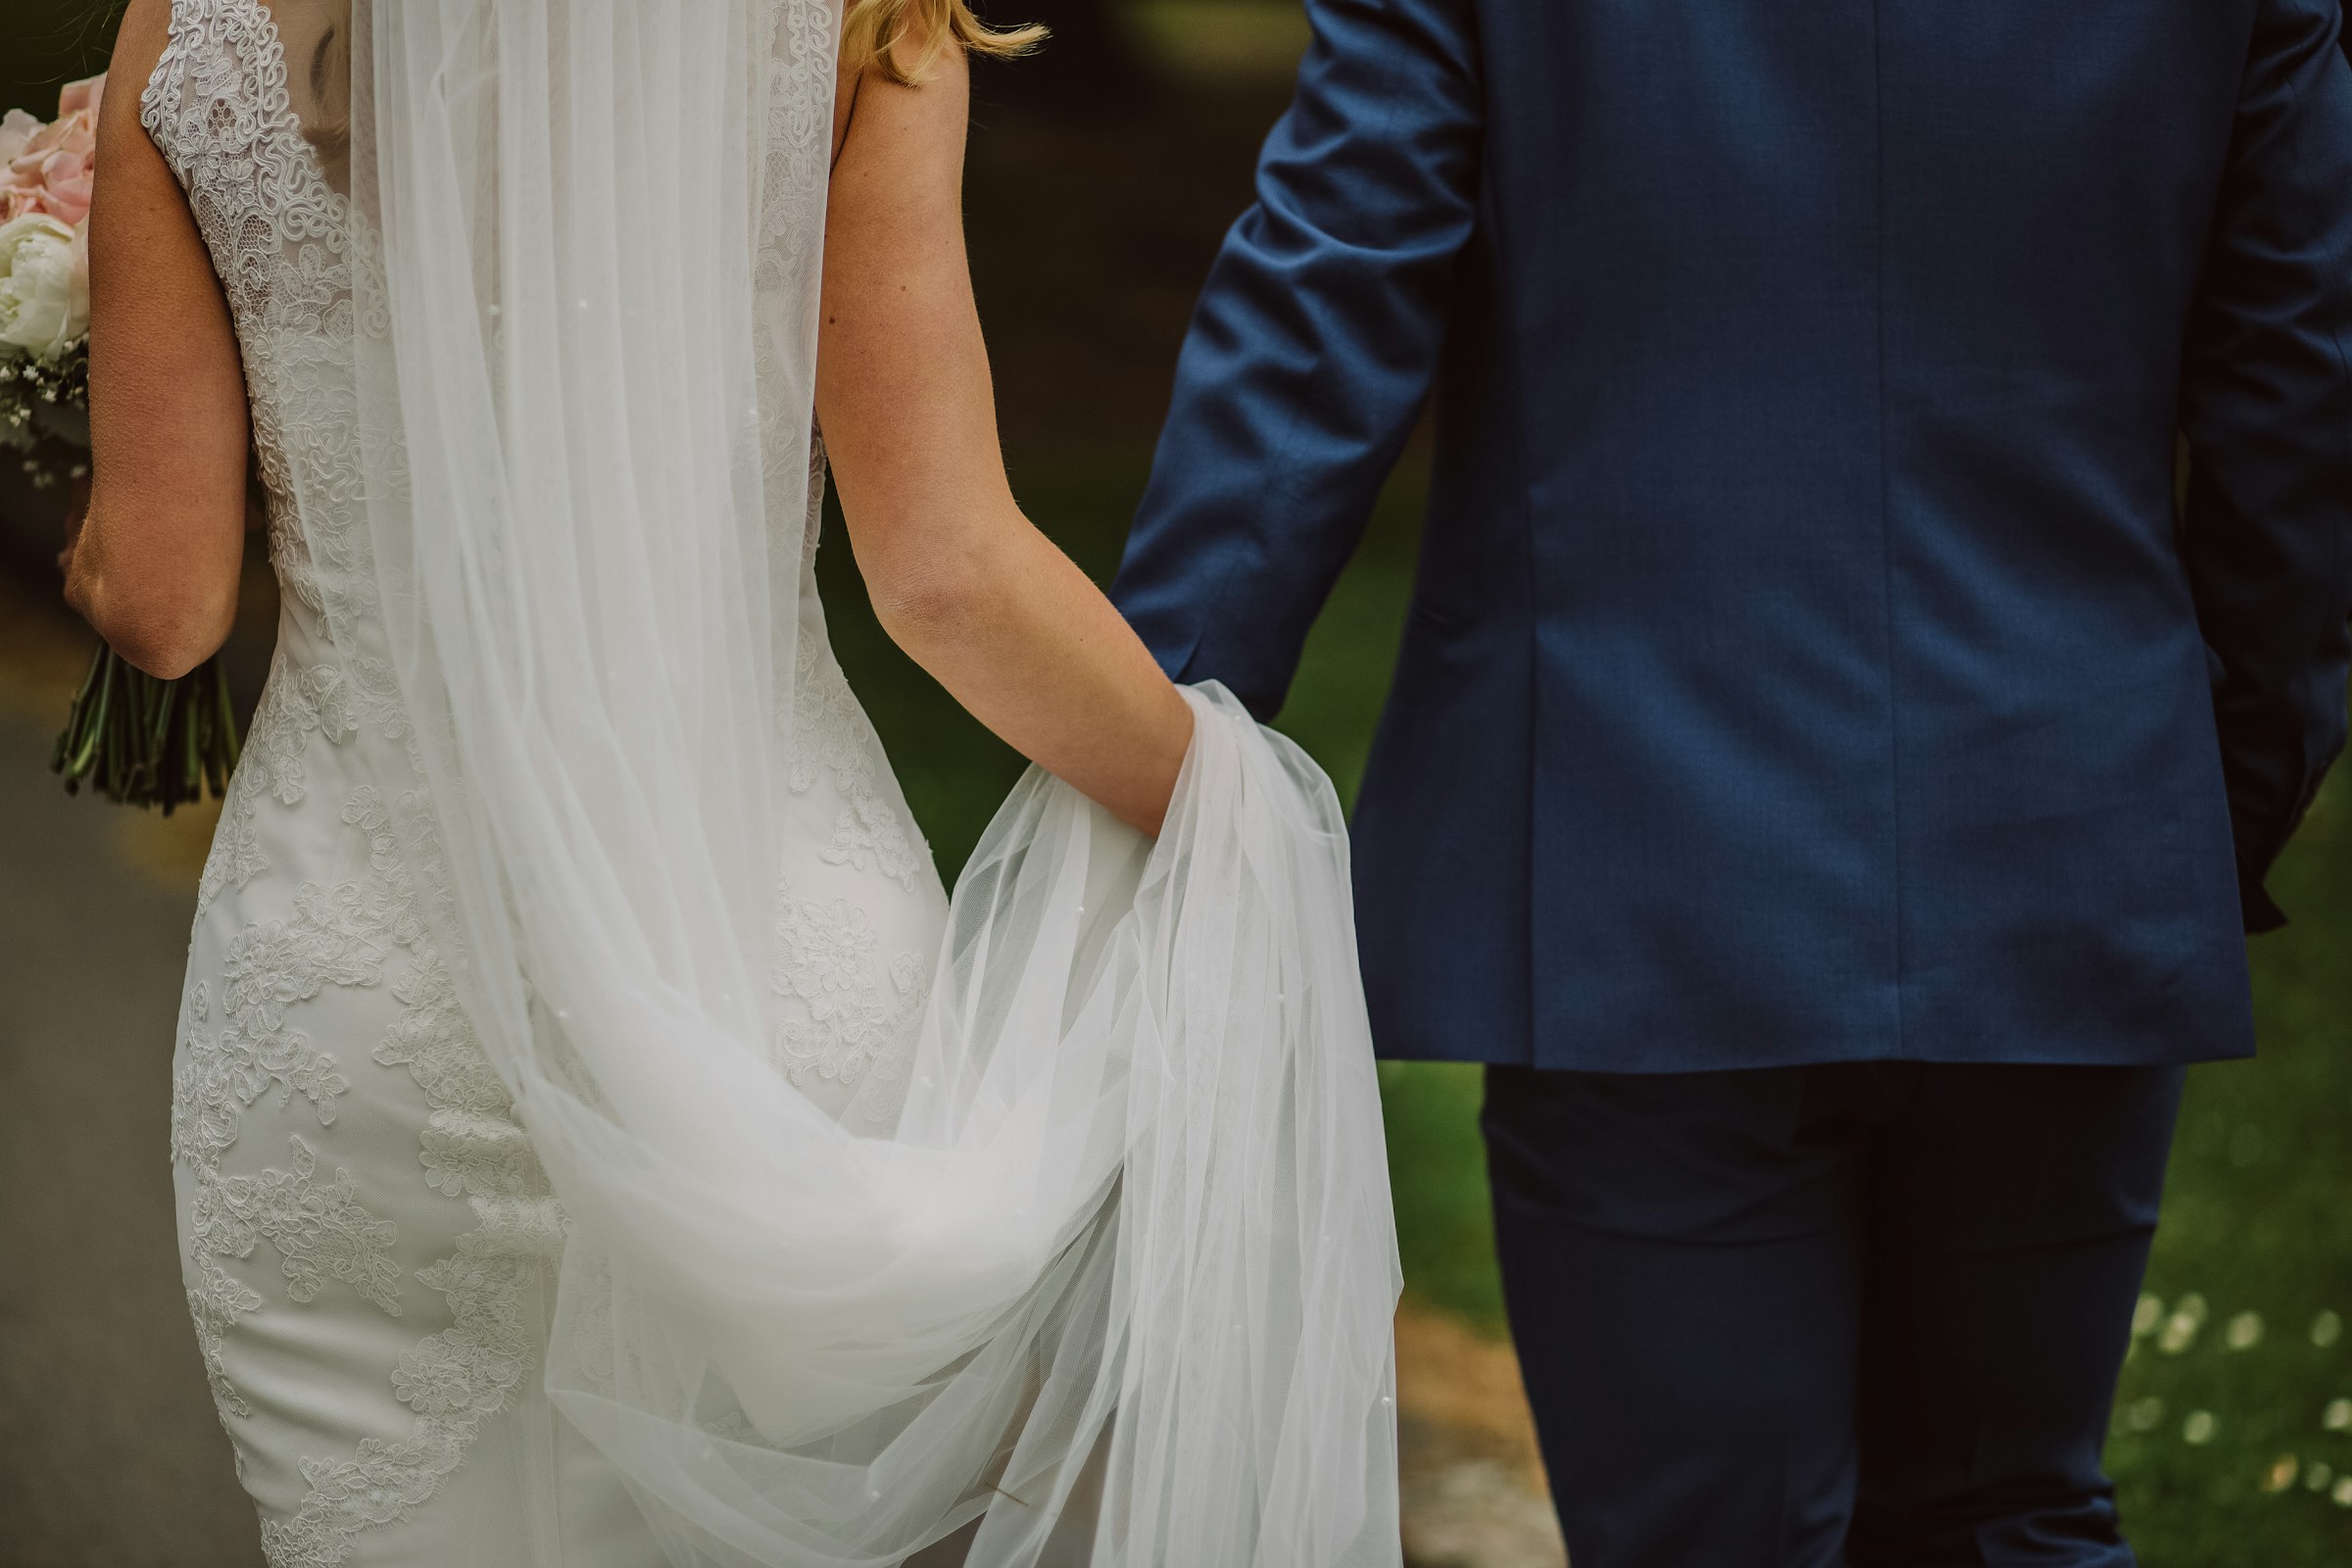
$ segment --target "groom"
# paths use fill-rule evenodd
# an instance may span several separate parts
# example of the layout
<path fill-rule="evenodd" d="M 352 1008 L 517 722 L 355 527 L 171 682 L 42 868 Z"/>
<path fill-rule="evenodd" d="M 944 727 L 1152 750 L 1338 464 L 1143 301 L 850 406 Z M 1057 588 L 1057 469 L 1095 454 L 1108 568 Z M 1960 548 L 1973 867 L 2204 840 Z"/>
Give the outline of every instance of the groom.
<path fill-rule="evenodd" d="M 1280 707 L 1305 633 L 1425 402 L 1434 399 L 1437 455 L 1417 592 L 1355 824 L 1363 969 L 1385 1053 L 1489 1063 L 1486 1126 L 1509 1309 L 1575 1568 L 2129 1563 L 2099 1451 L 2157 1207 L 2183 1064 L 2252 1051 L 2243 928 L 2280 923 L 2262 883 L 2343 741 L 2352 577 L 2352 93 L 2336 0 L 1307 0 L 1316 39 L 1192 324 L 1152 483 L 1114 594 L 1174 676 L 1222 679 L 1263 716 Z"/>

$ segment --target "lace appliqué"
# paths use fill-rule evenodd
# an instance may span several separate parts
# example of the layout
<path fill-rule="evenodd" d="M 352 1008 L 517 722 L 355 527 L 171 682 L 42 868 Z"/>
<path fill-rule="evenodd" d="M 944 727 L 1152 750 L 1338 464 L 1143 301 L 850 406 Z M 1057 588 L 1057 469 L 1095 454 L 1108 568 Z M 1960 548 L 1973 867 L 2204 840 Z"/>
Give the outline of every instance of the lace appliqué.
<path fill-rule="evenodd" d="M 221 1357 L 222 1336 L 242 1315 L 262 1309 L 262 1297 L 210 1261 L 199 1268 L 198 1283 L 188 1288 L 187 1297 L 212 1393 L 222 1415 L 251 1416 L 251 1408 L 225 1375 Z"/>
<path fill-rule="evenodd" d="M 896 1113 L 903 1087 L 899 1082 L 927 998 L 927 955 L 906 952 L 886 958 L 868 910 L 848 900 L 814 901 L 796 894 L 788 879 L 778 889 L 769 981 L 775 994 L 798 1005 L 776 1027 L 772 1041 L 776 1065 L 799 1086 L 820 1080 L 853 1089 L 849 1114 L 863 1121 L 886 1121 Z M 822 861 L 886 878 L 912 894 L 928 861 L 928 849 L 881 786 L 882 746 L 827 641 L 812 584 L 827 468 L 820 436 L 810 443 L 803 557 L 804 600 L 797 640 L 787 787 L 803 796 L 829 782 L 841 803 L 829 839 L 815 852 Z"/>
<path fill-rule="evenodd" d="M 391 1314 L 399 1314 L 398 1271 L 389 1258 L 395 1228 L 358 1203 L 348 1172 L 327 1185 L 316 1182 L 314 1151 L 298 1137 L 291 1169 L 223 1176 L 220 1157 L 236 1141 L 243 1108 L 274 1091 L 284 1104 L 300 1094 L 324 1127 L 333 1121 L 332 1099 L 348 1089 L 333 1058 L 286 1022 L 286 1008 L 316 996 L 324 986 L 373 985 L 379 976 L 383 950 L 370 931 L 351 920 L 350 889 L 309 885 L 298 891 L 293 920 L 259 922 L 240 933 L 228 950 L 220 1000 L 223 1021 L 218 1034 L 206 1033 L 212 1011 L 209 988 L 199 984 L 189 996 L 185 1060 L 173 1087 L 172 1154 L 192 1167 L 198 1180 L 189 1219 L 191 1262 L 203 1277 L 217 1271 L 216 1257 L 248 1257 L 261 1240 L 278 1251 L 291 1299 L 312 1300 L 328 1277 L 342 1280 Z M 215 1289 L 197 1314 L 209 1371 L 219 1373 L 219 1332 L 235 1319 L 227 1304 L 251 1296 Z"/>
<path fill-rule="evenodd" d="M 293 918 L 251 924 L 230 944 L 220 995 L 221 1028 L 211 1033 L 212 989 L 200 983 L 189 995 L 186 1061 L 174 1096 L 173 1153 L 197 1166 L 201 1184 L 189 1224 L 199 1283 L 188 1292 L 204 1360 L 225 1419 L 251 1410 L 221 1370 L 221 1339 L 241 1315 L 263 1308 L 260 1296 L 210 1261 L 213 1256 L 247 1256 L 264 1240 L 279 1252 L 290 1300 L 310 1301 L 328 1279 L 343 1280 L 392 1315 L 401 1311 L 393 1227 L 359 1204 L 349 1173 L 321 1182 L 313 1147 L 296 1136 L 291 1167 L 243 1177 L 219 1174 L 220 1155 L 236 1142 L 240 1111 L 270 1094 L 309 1101 L 323 1127 L 333 1122 L 332 1098 L 348 1090 L 333 1060 L 289 1022 L 290 1011 L 330 986 L 386 986 L 402 1007 L 371 1056 L 385 1067 L 405 1067 L 423 1092 L 430 1113 L 418 1153 L 428 1185 L 470 1201 L 478 1224 L 416 1279 L 446 1298 L 454 1323 L 406 1351 L 391 1372 L 392 1393 L 416 1414 L 411 1436 L 395 1443 L 368 1440 L 353 1458 L 305 1460 L 310 1491 L 292 1517 L 264 1522 L 264 1546 L 273 1568 L 330 1568 L 346 1559 L 355 1533 L 399 1517 L 426 1499 L 461 1460 L 484 1417 L 502 1408 L 534 1363 L 537 1343 L 520 1302 L 562 1246 L 564 1218 L 469 1026 L 427 929 L 402 840 L 402 811 L 370 786 L 354 790 L 340 815 L 368 844 L 368 875 L 331 886 L 307 884 L 297 892 Z M 395 952 L 407 956 L 401 973 L 385 974 Z"/>
<path fill-rule="evenodd" d="M 200 921 L 224 887 L 242 888 L 270 866 L 256 832 L 255 816 L 264 798 L 293 807 L 308 795 L 308 744 L 314 735 L 339 746 L 352 742 L 367 726 L 390 741 L 405 738 L 409 727 L 388 671 L 370 670 L 366 662 L 298 664 L 280 652 L 257 708 L 199 887 L 196 916 Z"/>
<path fill-rule="evenodd" d="M 826 861 L 883 875 L 913 892 L 928 851 L 896 807 L 884 797 L 877 784 L 880 743 L 824 638 L 804 621 L 796 673 L 796 745 L 787 784 L 797 793 L 807 793 L 827 773 L 844 801 L 829 842 L 820 853 Z"/>
<path fill-rule="evenodd" d="M 813 297 L 822 249 L 809 241 L 822 232 L 832 139 L 830 85 L 838 67 L 837 7 L 822 0 L 788 0 L 778 7 L 766 64 L 766 141 L 761 176 L 760 224 L 755 261 L 754 287 L 763 318 L 783 319 Z M 766 356 L 761 359 L 759 391 L 761 447 L 770 477 L 784 483 L 803 453 L 807 396 L 777 378 L 783 356 Z M 813 331 L 812 316 L 799 330 Z"/>
<path fill-rule="evenodd" d="M 521 1310 L 524 1294 L 561 1255 L 565 1225 L 553 1198 L 474 1199 L 479 1227 L 459 1238 L 457 1253 L 418 1273 L 419 1282 L 445 1294 L 454 1317 L 453 1326 L 405 1352 L 391 1375 L 395 1394 L 417 1417 L 408 1437 L 395 1442 L 365 1439 L 351 1460 L 307 1459 L 300 1468 L 310 1489 L 294 1516 L 263 1524 L 263 1545 L 271 1568 L 333 1568 L 347 1559 L 351 1539 L 366 1529 L 399 1520 L 429 1499 L 442 1480 L 457 1469 L 484 1420 L 499 1411 L 537 1363 L 538 1338 Z"/>
<path fill-rule="evenodd" d="M 498 1412 L 535 1366 L 540 1342 L 522 1310 L 525 1295 L 561 1255 L 565 1222 L 520 1128 L 512 1119 L 512 1102 L 480 1052 L 438 953 L 431 947 L 402 839 L 421 812 L 422 800 L 407 796 L 397 806 L 367 786 L 353 793 L 342 817 L 368 839 L 373 896 L 366 907 L 410 952 L 410 968 L 390 987 L 403 1011 L 371 1054 L 380 1065 L 406 1067 L 423 1093 L 430 1112 L 418 1154 L 430 1186 L 450 1197 L 467 1196 L 478 1224 L 457 1239 L 457 1251 L 416 1274 L 417 1281 L 445 1296 L 453 1326 L 406 1350 L 390 1374 L 393 1393 L 416 1416 L 409 1436 L 395 1443 L 366 1439 L 350 1460 L 309 1459 L 301 1467 L 310 1490 L 291 1518 L 264 1523 L 263 1541 L 271 1568 L 330 1568 L 344 1561 L 356 1533 L 403 1517 L 425 1501 L 459 1465 L 485 1418 Z"/>
<path fill-rule="evenodd" d="M 316 1152 L 299 1136 L 289 1139 L 294 1152 L 291 1168 L 231 1177 L 216 1177 L 198 1194 L 192 1224 L 218 1254 L 248 1257 L 258 1242 L 267 1240 L 280 1255 L 288 1298 L 300 1303 L 314 1299 L 329 1277 L 342 1281 L 392 1316 L 400 1316 L 399 1270 L 388 1253 L 397 1237 L 396 1227 L 356 1201 L 356 1181 L 349 1171 L 338 1169 L 331 1184 L 316 1180 Z"/>
<path fill-rule="evenodd" d="M 816 1078 L 860 1087 L 859 1102 L 895 1099 L 895 1081 L 927 999 L 927 975 L 920 957 L 907 952 L 886 961 L 867 912 L 842 899 L 826 903 L 794 899 L 788 894 L 779 901 L 770 985 L 777 995 L 800 1004 L 802 1015 L 781 1022 L 775 1036 L 778 1064 L 797 1085 Z M 885 1107 L 859 1103 L 869 1113 Z"/>
<path fill-rule="evenodd" d="M 317 1182 L 314 1151 L 296 1136 L 292 1168 L 223 1176 L 220 1157 L 237 1142 L 243 1109 L 273 1094 L 281 1105 L 302 1097 L 322 1128 L 334 1122 L 333 1099 L 349 1089 L 334 1059 L 286 1022 L 286 1007 L 317 995 L 324 986 L 373 983 L 380 955 L 369 943 L 319 921 L 332 903 L 308 886 L 298 894 L 296 919 L 253 924 L 232 941 L 224 967 L 220 1027 L 215 1031 L 212 988 L 200 982 L 189 991 L 183 1013 L 181 1066 L 175 1074 L 172 1126 L 172 1157 L 190 1166 L 197 1181 L 188 1218 L 189 1306 L 202 1360 L 223 1423 L 253 1412 L 222 1367 L 222 1339 L 242 1315 L 263 1309 L 262 1296 L 220 1266 L 221 1257 L 247 1258 L 264 1240 L 277 1252 L 290 1298 L 312 1300 L 328 1278 L 342 1280 L 387 1312 L 398 1315 L 398 1270 L 389 1257 L 396 1228 L 359 1203 L 348 1172 L 324 1186 Z"/>
<path fill-rule="evenodd" d="M 929 851 L 877 784 L 883 754 L 881 743 L 825 638 L 821 612 L 805 604 L 797 634 L 791 760 L 786 783 L 795 794 L 807 794 L 827 774 L 845 803 L 821 856 L 827 862 L 878 873 L 912 893 Z M 805 581 L 811 574 L 820 531 L 825 461 L 821 440 L 811 441 L 804 566 Z"/>

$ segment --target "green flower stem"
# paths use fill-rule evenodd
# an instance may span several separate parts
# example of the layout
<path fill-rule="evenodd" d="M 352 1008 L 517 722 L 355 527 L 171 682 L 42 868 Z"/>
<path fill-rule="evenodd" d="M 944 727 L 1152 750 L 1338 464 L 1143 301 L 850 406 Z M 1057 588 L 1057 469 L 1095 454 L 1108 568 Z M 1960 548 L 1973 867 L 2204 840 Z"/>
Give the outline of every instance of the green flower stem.
<path fill-rule="evenodd" d="M 225 670 L 217 657 L 178 680 L 159 680 L 132 667 L 101 645 L 74 699 L 53 754 L 52 770 L 62 775 L 68 793 L 77 793 L 85 781 L 100 796 L 125 805 L 158 808 L 167 815 L 178 806 L 224 795 L 242 749 Z"/>

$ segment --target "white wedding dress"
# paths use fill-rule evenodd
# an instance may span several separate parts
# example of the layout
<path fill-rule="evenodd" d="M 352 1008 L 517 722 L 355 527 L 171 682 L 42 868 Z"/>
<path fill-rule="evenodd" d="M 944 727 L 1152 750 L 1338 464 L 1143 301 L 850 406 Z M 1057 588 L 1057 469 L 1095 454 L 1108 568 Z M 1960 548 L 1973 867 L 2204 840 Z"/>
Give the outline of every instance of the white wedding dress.
<path fill-rule="evenodd" d="M 282 590 L 277 653 L 201 882 L 174 1068 L 173 1146 L 185 1279 L 206 1367 L 245 1483 L 261 1508 L 271 1568 L 326 1568 L 334 1563 L 524 1563 L 517 1445 L 564 1429 L 529 1404 L 543 1356 L 564 1217 L 449 982 L 391 834 L 391 788 L 412 779 L 404 707 L 386 672 L 354 667 L 325 625 L 322 591 L 365 596 L 347 556 L 314 555 L 297 525 L 285 452 L 297 445 L 359 486 L 351 367 L 336 334 L 353 302 L 343 209 L 294 113 L 275 26 L 264 0 L 175 0 L 170 44 L 143 97 L 143 122 L 183 184 L 227 293 L 251 385 L 256 451 L 271 501 L 270 553 Z M 770 1041 L 776 1069 L 852 1123 L 886 1125 L 897 1111 L 944 916 L 946 898 L 880 746 L 827 646 L 812 574 L 822 467 L 811 466 L 798 712 L 806 726 L 770 981 L 787 1020 Z M 612 1516 L 612 1528 L 586 1532 L 615 1565 L 661 1561 L 595 1450 L 576 1441 L 566 1458 L 582 1507 Z M 331 536 L 364 525 L 355 508 L 316 509 L 308 527 Z"/>
<path fill-rule="evenodd" d="M 399 178 L 439 123 L 396 100 L 405 79 L 446 87 L 454 37 L 497 58 L 506 130 L 523 120 L 527 25 L 554 26 L 556 74 L 666 123 L 656 89 L 703 102 L 688 66 L 766 55 L 719 137 L 750 137 L 759 220 L 715 236 L 768 247 L 745 301 L 781 296 L 813 327 L 808 203 L 820 209 L 833 13 L 818 0 L 688 0 L 664 32 L 685 63 L 612 88 L 593 29 L 665 24 L 582 0 L 411 0 L 401 16 L 361 5 L 362 109 L 354 201 L 334 189 L 294 110 L 280 39 L 265 0 L 179 0 L 140 118 L 182 184 L 225 290 L 243 358 L 282 605 L 276 655 L 202 881 L 174 1063 L 172 1141 L 185 1283 L 205 1366 L 273 1567 L 897 1563 L 935 1540 L 984 1562 L 1394 1564 L 1393 1428 L 1385 1328 L 1396 1273 L 1334 812 L 1318 774 L 1213 701 L 1162 847 L 1141 845 L 1048 780 L 1026 784 L 975 858 L 954 915 L 884 755 L 828 646 L 812 575 L 823 460 L 807 427 L 808 358 L 760 368 L 750 437 L 796 515 L 719 498 L 735 542 L 802 530 L 791 558 L 639 588 L 581 567 L 560 603 L 690 636 L 773 581 L 749 633 L 670 687 L 634 695 L 608 623 L 567 659 L 525 646 L 527 696 L 487 732 L 471 704 L 506 678 L 497 632 L 561 618 L 536 586 L 507 602 L 497 573 L 436 584 L 433 569 L 486 536 L 501 566 L 533 560 L 525 532 L 431 535 L 465 506 L 425 507 L 432 466 L 494 424 L 509 485 L 534 459 L 511 411 L 438 434 L 417 414 L 464 400 L 459 376 L 417 401 L 419 355 L 450 340 L 401 278 L 453 247 Z M 773 729 L 745 763 L 722 725 L 634 749 L 653 781 L 604 800 L 573 740 L 669 720 L 752 665 Z M 464 349 L 524 374 L 527 303 L 466 312 Z M 585 499 L 549 511 L 563 548 L 596 533 Z M 506 150 L 488 188 L 515 197 L 534 166 Z M 695 25 L 725 11 L 740 29 L 696 55 Z M 516 225 L 482 247 L 508 267 L 532 238 Z M 496 745 L 513 733 L 539 747 L 510 774 Z M 476 610 L 491 630 L 474 646 L 451 627 Z M 710 844 L 702 881 L 675 869 Z"/>

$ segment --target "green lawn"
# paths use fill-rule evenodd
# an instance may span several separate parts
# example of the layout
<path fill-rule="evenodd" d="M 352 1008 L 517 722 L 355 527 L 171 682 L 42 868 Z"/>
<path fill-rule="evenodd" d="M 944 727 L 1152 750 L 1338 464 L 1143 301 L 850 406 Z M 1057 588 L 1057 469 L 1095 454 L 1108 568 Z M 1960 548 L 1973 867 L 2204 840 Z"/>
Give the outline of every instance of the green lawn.
<path fill-rule="evenodd" d="M 2127 1370 L 2109 1453 L 2130 1527 L 2151 1568 L 2315 1568 L 2352 1561 L 2352 799 L 2349 774 L 2322 802 L 2273 882 L 2295 923 L 2255 945 L 2262 1059 L 2199 1068 L 2191 1077 L 2139 1338 Z M 1476 1120 L 1480 1090 L 1475 1068 L 1389 1063 L 1381 1069 L 1407 1291 L 1494 1334 L 1502 1331 Z M 837 644 L 887 741 L 947 875 L 952 879 L 1020 764 L 889 646 L 868 614 L 837 523 L 821 560 Z M 1408 464 L 1315 630 L 1284 722 L 1351 797 L 1393 663 L 1411 574 L 1419 481 Z M 1142 453 L 1094 461 L 1036 465 L 1014 475 L 1025 505 L 1092 573 L 1108 576 L 1143 476 Z"/>
<path fill-rule="evenodd" d="M 2261 1055 L 2256 1061 L 2211 1065 L 2194 1070 L 2171 1169 L 2167 1206 L 2108 1452 L 2131 1529 L 2157 1566 L 2352 1563 L 2352 778 L 2340 772 L 2271 883 L 2294 924 L 2253 944 Z"/>

